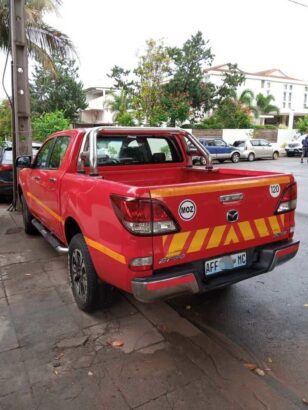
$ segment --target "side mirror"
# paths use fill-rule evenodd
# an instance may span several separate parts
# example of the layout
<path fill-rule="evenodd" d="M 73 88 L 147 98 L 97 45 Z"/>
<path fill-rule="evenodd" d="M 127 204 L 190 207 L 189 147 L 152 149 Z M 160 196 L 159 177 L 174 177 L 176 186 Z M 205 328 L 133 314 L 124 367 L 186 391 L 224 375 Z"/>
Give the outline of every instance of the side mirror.
<path fill-rule="evenodd" d="M 32 157 L 30 156 L 20 156 L 16 158 L 16 167 L 19 168 L 29 168 L 31 167 L 31 163 Z"/>

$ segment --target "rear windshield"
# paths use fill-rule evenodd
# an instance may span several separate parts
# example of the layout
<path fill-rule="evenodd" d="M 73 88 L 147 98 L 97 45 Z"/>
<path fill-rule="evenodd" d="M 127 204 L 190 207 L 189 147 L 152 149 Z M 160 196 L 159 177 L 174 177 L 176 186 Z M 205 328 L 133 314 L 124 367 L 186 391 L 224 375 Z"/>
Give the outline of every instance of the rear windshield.
<path fill-rule="evenodd" d="M 126 136 L 103 136 L 97 135 L 97 165 L 120 165 L 139 164 L 162 163 L 169 163 L 180 162 L 183 160 L 176 141 L 173 137 L 169 138 L 153 136 L 134 136 L 130 135 Z M 86 152 L 88 149 L 88 140 L 85 147 Z M 85 166 L 89 165 L 86 160 Z"/>

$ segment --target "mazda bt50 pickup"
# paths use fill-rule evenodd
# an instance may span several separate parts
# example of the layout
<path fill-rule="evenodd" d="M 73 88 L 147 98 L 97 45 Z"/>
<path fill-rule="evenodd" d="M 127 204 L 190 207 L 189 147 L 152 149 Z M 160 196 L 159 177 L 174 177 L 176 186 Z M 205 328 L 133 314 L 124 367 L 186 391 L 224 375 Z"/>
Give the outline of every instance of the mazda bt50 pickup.
<path fill-rule="evenodd" d="M 90 129 L 74 129 L 57 132 L 49 137 L 34 158 L 24 156 L 17 158 L 17 165 L 20 169 L 18 186 L 25 230 L 28 235 L 39 231 L 58 252 L 68 252 L 69 276 L 73 294 L 80 309 L 87 311 L 110 304 L 114 287 L 133 294 L 138 301 L 149 302 L 182 294 L 194 294 L 222 288 L 245 279 L 268 272 L 295 256 L 300 242 L 293 239 L 297 189 L 293 175 L 274 172 L 246 170 L 231 168 L 213 168 L 210 155 L 202 144 L 186 130 L 173 128 L 135 128 L 99 127 Z M 193 167 L 192 158 L 204 157 L 205 167 Z"/>

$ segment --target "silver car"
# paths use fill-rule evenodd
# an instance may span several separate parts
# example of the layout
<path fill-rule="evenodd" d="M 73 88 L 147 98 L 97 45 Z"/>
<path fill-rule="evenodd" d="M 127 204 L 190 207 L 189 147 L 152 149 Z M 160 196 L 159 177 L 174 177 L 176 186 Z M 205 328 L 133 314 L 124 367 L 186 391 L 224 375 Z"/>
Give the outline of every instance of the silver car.
<path fill-rule="evenodd" d="M 276 146 L 264 139 L 260 139 L 254 138 L 255 139 L 240 140 L 234 142 L 233 146 L 237 148 L 240 152 L 241 159 L 245 159 L 249 161 L 254 161 L 255 159 L 266 158 L 270 158 L 276 160 L 279 158 L 279 150 Z"/>

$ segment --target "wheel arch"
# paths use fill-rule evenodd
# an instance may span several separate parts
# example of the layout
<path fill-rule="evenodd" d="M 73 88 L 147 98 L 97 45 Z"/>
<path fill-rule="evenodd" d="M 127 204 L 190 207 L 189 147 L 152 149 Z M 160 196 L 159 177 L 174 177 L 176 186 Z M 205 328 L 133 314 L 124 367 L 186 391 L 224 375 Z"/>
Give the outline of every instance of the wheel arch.
<path fill-rule="evenodd" d="M 67 243 L 68 244 L 69 244 L 73 237 L 77 234 L 82 232 L 80 225 L 77 222 L 73 217 L 69 217 L 65 220 L 64 229 L 65 236 Z"/>

